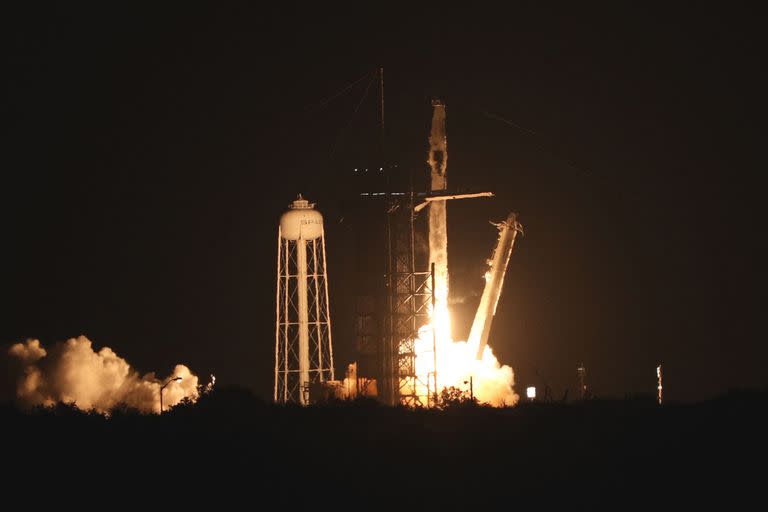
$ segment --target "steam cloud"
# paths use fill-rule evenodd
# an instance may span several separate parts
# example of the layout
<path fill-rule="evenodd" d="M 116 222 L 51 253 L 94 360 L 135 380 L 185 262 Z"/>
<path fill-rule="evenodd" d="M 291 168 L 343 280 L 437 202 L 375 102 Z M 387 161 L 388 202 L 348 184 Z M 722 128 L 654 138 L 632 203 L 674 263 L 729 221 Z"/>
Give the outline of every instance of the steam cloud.
<path fill-rule="evenodd" d="M 496 406 L 513 406 L 519 401 L 519 397 L 514 391 L 514 372 L 510 366 L 500 364 L 490 348 L 486 345 L 479 360 L 477 354 L 479 342 L 453 341 L 451 334 L 451 327 L 448 284 L 449 280 L 448 265 L 447 214 L 445 201 L 435 201 L 430 204 L 429 221 L 430 261 L 435 262 L 435 307 L 431 315 L 431 323 L 420 330 L 416 345 L 416 372 L 422 382 L 428 382 L 435 369 L 433 345 L 436 349 L 438 390 L 446 387 L 467 388 L 464 384 L 472 376 L 475 396 L 481 401 Z M 427 390 L 422 386 L 417 385 L 417 390 L 422 396 L 427 396 Z M 433 341 L 430 325 L 434 325 L 434 340 Z"/>
<path fill-rule="evenodd" d="M 499 363 L 490 346 L 486 345 L 480 360 L 476 358 L 478 348 L 477 343 L 436 338 L 438 381 L 438 389 L 452 387 L 468 391 L 467 384 L 472 377 L 474 396 L 481 402 L 496 406 L 512 406 L 518 403 L 520 397 L 514 390 L 514 372 L 510 366 Z M 419 329 L 419 336 L 416 341 L 416 374 L 420 376 L 421 382 L 427 382 L 434 370 L 433 341 L 430 323 Z M 426 396 L 429 390 L 423 385 L 419 385 L 417 390 L 419 394 Z"/>
<path fill-rule="evenodd" d="M 416 343 L 415 373 L 418 377 L 412 384 L 415 393 L 426 397 L 430 390 L 423 384 L 429 382 L 431 375 L 438 390 L 448 387 L 465 389 L 465 382 L 472 378 L 474 395 L 481 401 L 496 406 L 515 405 L 520 398 L 514 391 L 514 372 L 510 366 L 500 364 L 490 348 L 486 346 L 478 359 L 479 342 L 453 341 L 451 334 L 451 324 L 449 306 L 449 288 L 447 224 L 446 201 L 431 201 L 429 212 L 429 257 L 434 266 L 434 307 L 431 313 L 430 324 L 421 328 Z M 433 100 L 433 111 L 432 128 L 429 139 L 429 150 L 427 162 L 431 169 L 431 191 L 438 191 L 447 189 L 447 140 L 445 130 L 445 106 L 438 100 Z M 456 304 L 464 301 L 453 299 Z"/>
<path fill-rule="evenodd" d="M 29 339 L 24 343 L 17 343 L 11 346 L 8 353 L 22 365 L 22 373 L 17 382 L 16 396 L 21 403 L 28 406 L 43 405 L 52 405 L 58 402 L 73 403 L 80 409 L 107 413 L 118 405 L 124 405 L 145 412 L 160 412 L 160 387 L 170 379 L 181 377 L 181 381 L 171 381 L 163 391 L 163 408 L 171 407 L 185 398 L 196 400 L 199 395 L 198 378 L 185 365 L 177 364 L 171 375 L 164 379 L 158 379 L 153 372 L 141 376 L 123 359 L 108 347 L 101 348 L 98 352 L 94 351 L 91 341 L 85 335 L 55 344 L 48 352 L 37 339 Z"/>

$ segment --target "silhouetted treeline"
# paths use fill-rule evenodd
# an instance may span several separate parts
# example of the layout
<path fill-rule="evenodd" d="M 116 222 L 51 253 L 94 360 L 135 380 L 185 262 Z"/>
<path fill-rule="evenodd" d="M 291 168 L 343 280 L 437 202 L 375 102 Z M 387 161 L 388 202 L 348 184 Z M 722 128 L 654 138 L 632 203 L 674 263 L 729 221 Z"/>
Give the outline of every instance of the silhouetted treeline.
<path fill-rule="evenodd" d="M 182 404 L 161 415 L 145 415 L 120 407 L 107 417 L 66 405 L 23 411 L 11 405 L 2 406 L 2 423 L 6 441 L 6 495 L 55 488 L 61 492 L 35 494 L 35 499 L 61 502 L 105 496 L 119 501 L 134 500 L 138 505 L 158 499 L 194 501 L 213 497 L 223 511 L 242 503 L 249 509 L 292 509 L 303 503 L 317 503 L 321 510 L 349 510 L 390 505 L 406 511 L 417 505 L 479 506 L 494 503 L 512 511 L 522 503 L 543 506 L 561 504 L 578 509 L 605 506 L 620 510 L 646 504 L 664 509 L 671 505 L 723 501 L 734 505 L 763 493 L 766 450 L 768 391 L 735 391 L 719 399 L 693 405 L 671 404 L 660 407 L 652 399 L 596 400 L 566 404 L 524 403 L 514 408 L 492 409 L 463 400 L 440 411 L 392 408 L 367 400 L 308 407 L 268 405 L 242 389 L 221 389 L 204 396 L 195 404 Z"/>

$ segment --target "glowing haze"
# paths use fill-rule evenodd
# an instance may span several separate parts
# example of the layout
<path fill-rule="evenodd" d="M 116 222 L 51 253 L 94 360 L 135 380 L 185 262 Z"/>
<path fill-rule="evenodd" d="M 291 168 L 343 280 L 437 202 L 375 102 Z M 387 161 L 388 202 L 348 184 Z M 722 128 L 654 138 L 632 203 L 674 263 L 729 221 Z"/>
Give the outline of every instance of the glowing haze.
<path fill-rule="evenodd" d="M 427 382 L 433 385 L 432 375 L 435 369 L 435 351 L 437 363 L 437 390 L 452 387 L 469 391 L 468 382 L 472 379 L 474 396 L 478 401 L 496 406 L 515 405 L 520 398 L 514 391 L 514 373 L 510 366 L 500 364 L 488 344 L 484 347 L 481 358 L 477 358 L 478 342 L 454 341 L 451 335 L 451 322 L 447 299 L 448 283 L 447 269 L 440 273 L 435 265 L 435 310 L 431 312 L 430 322 L 421 328 L 416 343 L 416 356 L 417 394 L 426 397 L 430 392 L 427 388 Z M 448 254 L 443 249 L 439 254 Z M 434 241 L 430 232 L 430 243 Z M 445 203 L 441 202 L 445 212 Z M 429 207 L 434 208 L 435 202 Z"/>
<path fill-rule="evenodd" d="M 480 402 L 499 407 L 515 405 L 520 398 L 513 390 L 514 374 L 510 366 L 500 364 L 489 346 L 485 348 L 481 359 L 476 358 L 478 346 L 467 342 L 436 338 L 437 360 L 437 383 L 440 390 L 449 387 L 455 387 L 469 392 L 469 381 L 472 377 L 474 397 Z M 431 376 L 434 366 L 432 333 L 430 323 L 421 329 L 416 344 L 416 372 L 421 382 L 427 382 L 427 378 Z M 427 392 L 426 386 L 421 386 L 419 393 L 426 396 Z"/>
<path fill-rule="evenodd" d="M 514 405 L 520 398 L 514 391 L 514 373 L 510 366 L 500 364 L 494 355 L 490 346 L 486 345 L 478 358 L 479 341 L 453 341 L 451 333 L 451 321 L 448 303 L 447 236 L 444 229 L 432 230 L 433 216 L 443 216 L 442 222 L 438 219 L 434 219 L 434 225 L 445 226 L 445 201 L 438 201 L 430 204 L 430 258 L 435 264 L 435 308 L 431 310 L 430 323 L 421 328 L 416 343 L 416 372 L 418 382 L 427 383 L 435 370 L 435 358 L 437 362 L 437 389 L 441 390 L 447 387 L 454 387 L 466 390 L 468 381 L 472 378 L 474 396 L 481 402 L 485 402 L 495 406 Z M 420 386 L 419 394 L 427 397 L 428 391 L 425 384 Z"/>
<path fill-rule="evenodd" d="M 468 390 L 467 382 L 472 379 L 474 395 L 479 401 L 499 406 L 516 404 L 520 397 L 513 391 L 514 377 L 512 367 L 499 364 L 488 345 L 479 353 L 479 342 L 453 341 L 451 331 L 451 320 L 448 305 L 449 281 L 448 262 L 447 215 L 445 199 L 430 202 L 429 213 L 429 250 L 430 262 L 434 263 L 435 282 L 434 289 L 435 305 L 430 311 L 430 323 L 421 328 L 416 343 L 416 357 L 417 393 L 426 399 L 435 380 L 437 391 L 450 387 Z M 447 141 L 445 129 L 445 106 L 440 100 L 433 100 L 433 115 L 427 162 L 431 170 L 431 192 L 439 192 L 447 190 Z M 435 379 L 435 360 L 438 366 Z"/>
<path fill-rule="evenodd" d="M 446 201 L 435 201 L 430 204 L 429 213 L 429 247 L 430 261 L 434 263 L 435 275 L 434 293 L 435 297 L 435 310 L 431 312 L 436 331 L 436 335 L 439 340 L 449 340 L 451 336 L 451 325 L 448 307 L 448 271 L 447 262 L 448 258 L 447 249 L 447 236 Z"/>
<path fill-rule="evenodd" d="M 171 381 L 163 390 L 163 408 L 171 407 L 186 398 L 196 400 L 199 395 L 198 377 L 182 364 L 177 365 L 168 377 L 159 380 L 153 372 L 141 376 L 123 359 L 107 346 L 95 351 L 90 340 L 83 335 L 54 345 L 50 350 L 46 350 L 37 339 L 32 339 L 12 345 L 9 350 L 9 355 L 22 365 L 22 373 L 18 379 L 16 393 L 19 400 L 27 406 L 52 405 L 59 402 L 73 403 L 80 409 L 107 413 L 118 405 L 124 405 L 145 412 L 160 412 L 160 386 L 172 379 L 181 377 L 181 381 Z"/>

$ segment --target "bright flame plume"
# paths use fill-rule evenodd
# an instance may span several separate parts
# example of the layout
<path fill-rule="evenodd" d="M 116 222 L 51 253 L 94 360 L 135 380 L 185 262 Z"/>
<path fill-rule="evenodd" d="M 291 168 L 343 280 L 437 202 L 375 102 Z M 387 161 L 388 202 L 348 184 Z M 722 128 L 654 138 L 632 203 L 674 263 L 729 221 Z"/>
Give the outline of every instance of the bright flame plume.
<path fill-rule="evenodd" d="M 430 204 L 429 230 L 430 248 L 430 260 L 435 263 L 435 307 L 430 312 L 430 322 L 421 328 L 416 343 L 416 356 L 417 394 L 423 398 L 423 403 L 429 403 L 429 395 L 434 394 L 436 379 L 438 396 L 443 389 L 453 387 L 469 392 L 469 386 L 465 382 L 472 380 L 474 396 L 478 401 L 496 406 L 513 406 L 520 400 L 514 389 L 514 373 L 510 366 L 500 364 L 489 345 L 485 347 L 480 358 L 477 357 L 478 349 L 477 342 L 453 341 L 451 333 L 451 319 L 448 304 L 448 287 L 446 210 L 444 201 L 435 201 Z M 437 373 L 435 379 L 435 358 L 437 363 Z"/>

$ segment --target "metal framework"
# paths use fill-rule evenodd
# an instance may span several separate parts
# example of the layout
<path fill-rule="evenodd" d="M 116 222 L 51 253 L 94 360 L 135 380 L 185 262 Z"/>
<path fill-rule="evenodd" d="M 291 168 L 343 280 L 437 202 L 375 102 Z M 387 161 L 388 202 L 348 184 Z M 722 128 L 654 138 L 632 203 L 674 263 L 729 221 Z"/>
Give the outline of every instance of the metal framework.
<path fill-rule="evenodd" d="M 388 269 L 386 279 L 388 306 L 389 312 L 386 326 L 384 367 L 384 374 L 389 376 L 385 400 L 393 404 L 400 404 L 410 406 L 429 405 L 429 383 L 416 374 L 416 342 L 421 327 L 429 322 L 430 311 L 429 307 L 433 298 L 431 282 L 433 274 L 429 271 L 416 271 L 416 255 L 414 233 L 414 195 L 412 191 L 406 196 L 390 200 L 387 219 Z"/>
<path fill-rule="evenodd" d="M 391 190 L 388 172 L 386 186 L 378 191 L 360 192 L 360 199 L 381 200 L 385 206 L 384 211 L 376 209 L 375 216 L 385 213 L 384 240 L 387 249 L 383 285 L 380 281 L 364 286 L 364 293 L 358 296 L 355 339 L 359 357 L 367 362 L 378 359 L 377 363 L 379 395 L 384 402 L 393 405 L 400 404 L 413 406 L 430 405 L 431 400 L 437 396 L 439 370 L 434 325 L 432 335 L 432 354 L 434 369 L 427 375 L 418 376 L 416 345 L 420 328 L 430 321 L 430 304 L 435 305 L 435 262 L 416 251 L 414 223 L 418 213 L 432 202 L 494 196 L 491 192 L 457 194 L 448 192 L 446 172 L 447 168 L 447 143 L 445 121 L 445 105 L 438 99 L 432 99 L 433 113 L 429 144 L 428 161 L 431 170 L 428 191 L 414 193 L 412 175 L 410 182 L 410 192 L 395 192 Z M 384 104 L 383 67 L 380 71 L 382 160 L 386 162 L 384 143 Z M 382 229 L 378 219 L 375 223 L 376 241 Z M 380 255 L 376 254 L 371 259 L 381 263 Z M 366 236 L 370 234 L 370 226 L 364 226 Z M 416 271 L 416 268 L 431 268 L 431 271 Z M 417 355 L 423 357 L 431 356 L 428 351 Z M 374 270 L 378 278 L 380 266 L 376 265 Z M 447 265 L 443 260 L 436 265 Z M 441 227 L 445 230 L 444 216 Z"/>
<path fill-rule="evenodd" d="M 324 234 L 313 240 L 291 240 L 283 238 L 279 227 L 278 236 L 275 367 L 274 401 L 279 402 L 294 402 L 305 404 L 309 403 L 309 388 L 311 384 L 334 379 L 333 351 L 332 346 Z"/>

